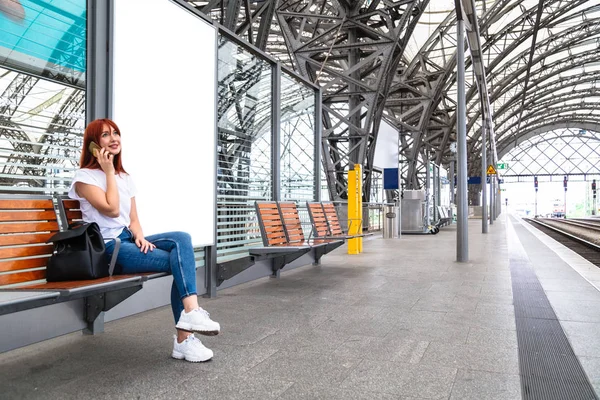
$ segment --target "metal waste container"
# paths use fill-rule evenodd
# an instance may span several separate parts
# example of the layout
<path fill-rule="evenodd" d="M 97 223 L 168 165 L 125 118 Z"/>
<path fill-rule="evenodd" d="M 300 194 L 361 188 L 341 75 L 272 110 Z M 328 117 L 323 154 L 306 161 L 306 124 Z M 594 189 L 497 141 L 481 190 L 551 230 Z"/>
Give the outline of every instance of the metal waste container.
<path fill-rule="evenodd" d="M 384 219 L 383 228 L 383 239 L 397 238 L 399 237 L 400 227 L 399 228 L 400 214 L 400 207 L 393 205 L 384 205 L 383 208 Z"/>

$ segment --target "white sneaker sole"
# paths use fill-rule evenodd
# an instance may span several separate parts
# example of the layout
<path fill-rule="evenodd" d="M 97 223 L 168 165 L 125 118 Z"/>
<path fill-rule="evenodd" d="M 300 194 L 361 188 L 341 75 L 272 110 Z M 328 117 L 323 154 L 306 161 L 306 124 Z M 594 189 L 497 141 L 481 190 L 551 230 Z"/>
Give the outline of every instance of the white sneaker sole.
<path fill-rule="evenodd" d="M 182 353 L 173 350 L 172 354 L 172 358 L 181 360 L 185 360 L 191 362 L 205 362 L 210 360 L 214 357 L 211 356 L 207 358 L 195 357 L 187 357 Z"/>
<path fill-rule="evenodd" d="M 195 325 L 191 325 L 193 324 L 183 322 L 179 322 L 176 326 L 176 329 L 178 329 L 191 332 L 195 332 L 203 335 L 210 336 L 214 336 L 219 334 L 219 330 L 212 330 L 206 327 Z"/>

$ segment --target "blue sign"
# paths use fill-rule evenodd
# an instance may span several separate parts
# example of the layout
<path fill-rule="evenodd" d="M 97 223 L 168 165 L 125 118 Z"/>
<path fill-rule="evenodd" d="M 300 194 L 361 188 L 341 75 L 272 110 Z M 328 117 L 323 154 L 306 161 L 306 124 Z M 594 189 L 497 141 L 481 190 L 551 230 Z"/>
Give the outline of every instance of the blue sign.
<path fill-rule="evenodd" d="M 383 172 L 383 185 L 385 190 L 392 190 L 399 189 L 399 168 L 385 168 Z"/>
<path fill-rule="evenodd" d="M 470 185 L 476 185 L 481 184 L 481 177 L 479 176 L 470 176 L 472 177 L 468 177 L 468 182 L 466 182 Z"/>
<path fill-rule="evenodd" d="M 86 0 L 12 0 L 7 3 L 0 0 L 0 63 L 24 72 L 47 76 L 60 80 L 67 80 L 83 87 L 83 78 L 86 68 L 86 21 L 87 13 Z"/>

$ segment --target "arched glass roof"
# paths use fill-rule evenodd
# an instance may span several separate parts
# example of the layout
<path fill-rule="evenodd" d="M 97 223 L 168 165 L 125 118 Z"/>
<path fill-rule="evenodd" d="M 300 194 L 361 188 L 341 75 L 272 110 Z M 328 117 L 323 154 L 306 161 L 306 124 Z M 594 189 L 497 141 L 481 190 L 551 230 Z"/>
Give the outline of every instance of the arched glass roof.
<path fill-rule="evenodd" d="M 517 176 L 563 175 L 600 175 L 600 132 L 583 129 L 569 128 L 553 130 L 530 138 L 519 144 L 502 157 L 501 162 L 509 166 L 503 173 L 504 177 Z"/>

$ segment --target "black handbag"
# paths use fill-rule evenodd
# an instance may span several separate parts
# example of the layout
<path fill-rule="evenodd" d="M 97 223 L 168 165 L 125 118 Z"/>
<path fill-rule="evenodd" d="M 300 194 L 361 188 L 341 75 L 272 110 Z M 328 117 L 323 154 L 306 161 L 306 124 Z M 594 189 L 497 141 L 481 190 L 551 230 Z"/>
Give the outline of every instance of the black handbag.
<path fill-rule="evenodd" d="M 47 241 L 53 243 L 54 250 L 47 265 L 46 278 L 47 282 L 96 279 L 109 276 L 109 262 L 105 250 L 105 244 L 99 226 L 94 222 L 90 223 L 82 222 L 70 225 L 68 230 L 56 233 Z"/>

